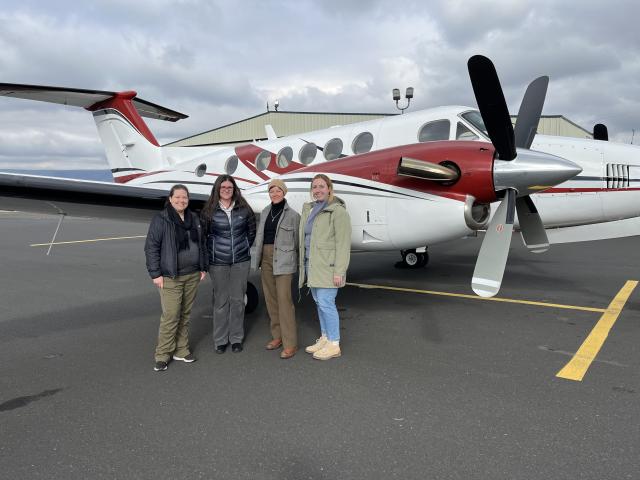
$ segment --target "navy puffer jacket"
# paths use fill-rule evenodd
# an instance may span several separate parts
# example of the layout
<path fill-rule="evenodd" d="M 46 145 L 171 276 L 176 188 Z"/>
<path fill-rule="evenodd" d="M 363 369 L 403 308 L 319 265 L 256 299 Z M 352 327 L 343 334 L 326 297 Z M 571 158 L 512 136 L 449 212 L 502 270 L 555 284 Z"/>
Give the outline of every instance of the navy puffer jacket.
<path fill-rule="evenodd" d="M 254 212 L 245 206 L 235 205 L 231 213 L 231 220 L 219 206 L 215 210 L 213 216 L 207 222 L 207 245 L 209 265 L 229 265 L 250 260 L 250 249 L 256 235 L 256 222 Z"/>

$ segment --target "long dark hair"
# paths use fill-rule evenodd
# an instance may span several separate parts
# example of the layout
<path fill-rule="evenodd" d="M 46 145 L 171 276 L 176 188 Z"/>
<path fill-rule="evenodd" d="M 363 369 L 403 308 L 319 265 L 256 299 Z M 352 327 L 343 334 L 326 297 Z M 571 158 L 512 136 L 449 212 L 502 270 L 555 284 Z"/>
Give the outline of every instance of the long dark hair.
<path fill-rule="evenodd" d="M 165 208 L 169 206 L 170 204 L 170 199 L 174 194 L 176 190 L 184 190 L 186 193 L 189 200 L 190 198 L 190 193 L 188 189 L 185 185 L 180 184 L 176 184 L 171 188 L 168 196 L 165 202 L 164 206 Z"/>
<path fill-rule="evenodd" d="M 209 222 L 218 206 L 220 198 L 220 187 L 223 182 L 228 181 L 232 183 L 233 187 L 232 203 L 234 201 L 236 206 L 245 207 L 253 216 L 253 212 L 246 200 L 242 195 L 233 177 L 227 174 L 218 176 L 212 188 L 211 193 L 202 210 L 201 217 L 205 223 Z"/>

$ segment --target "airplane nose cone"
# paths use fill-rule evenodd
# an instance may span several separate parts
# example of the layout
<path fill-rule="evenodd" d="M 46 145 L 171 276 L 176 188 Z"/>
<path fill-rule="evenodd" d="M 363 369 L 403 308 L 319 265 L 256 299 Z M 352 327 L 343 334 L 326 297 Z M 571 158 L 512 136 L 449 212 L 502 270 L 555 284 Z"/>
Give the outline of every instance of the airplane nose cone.
<path fill-rule="evenodd" d="M 518 149 L 517 156 L 513 161 L 494 160 L 494 188 L 497 191 L 509 188 L 517 190 L 519 196 L 527 195 L 541 191 L 562 183 L 578 175 L 583 170 L 580 166 L 569 160 L 549 154 L 525 149 Z"/>

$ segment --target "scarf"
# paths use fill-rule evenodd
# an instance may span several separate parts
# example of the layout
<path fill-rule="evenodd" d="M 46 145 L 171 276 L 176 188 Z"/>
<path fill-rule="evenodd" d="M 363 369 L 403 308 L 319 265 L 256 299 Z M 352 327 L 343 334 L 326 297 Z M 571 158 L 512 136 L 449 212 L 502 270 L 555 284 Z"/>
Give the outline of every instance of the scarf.
<path fill-rule="evenodd" d="M 196 224 L 192 218 L 191 212 L 186 208 L 184 212 L 184 222 L 180 217 L 176 210 L 169 204 L 167 211 L 170 219 L 174 225 L 177 251 L 188 250 L 189 248 L 189 236 L 194 243 L 198 244 L 198 232 Z"/>

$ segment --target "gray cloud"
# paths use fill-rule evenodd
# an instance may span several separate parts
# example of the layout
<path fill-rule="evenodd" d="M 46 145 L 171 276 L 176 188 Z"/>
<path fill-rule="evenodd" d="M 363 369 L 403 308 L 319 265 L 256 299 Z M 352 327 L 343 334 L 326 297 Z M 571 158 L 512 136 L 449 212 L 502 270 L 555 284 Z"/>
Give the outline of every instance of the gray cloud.
<path fill-rule="evenodd" d="M 475 105 L 466 70 L 466 58 L 478 52 L 492 57 L 498 69 L 510 108 L 516 111 L 527 83 L 536 76 L 550 74 L 551 80 L 545 114 L 562 114 L 589 129 L 597 121 L 606 122 L 614 138 L 628 142 L 633 128 L 640 128 L 638 117 L 640 47 L 635 30 L 640 8 L 634 1 L 580 2 L 481 0 L 471 3 L 458 0 L 427 2 L 412 1 L 306 0 L 256 1 L 163 0 L 75 2 L 65 1 L 48 2 L 7 0 L 0 14 L 0 81 L 114 90 L 136 90 L 142 98 L 189 114 L 191 118 L 177 123 L 149 122 L 159 141 L 170 141 L 260 113 L 277 98 L 285 110 L 395 112 L 390 96 L 391 88 L 413 86 L 417 90 L 412 109 L 447 104 Z M 35 165 L 54 156 L 63 168 L 72 163 L 99 164 L 104 158 L 90 114 L 84 111 L 0 98 L 0 166 L 14 163 Z"/>

